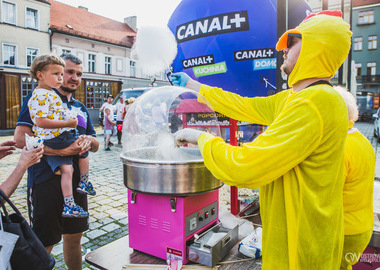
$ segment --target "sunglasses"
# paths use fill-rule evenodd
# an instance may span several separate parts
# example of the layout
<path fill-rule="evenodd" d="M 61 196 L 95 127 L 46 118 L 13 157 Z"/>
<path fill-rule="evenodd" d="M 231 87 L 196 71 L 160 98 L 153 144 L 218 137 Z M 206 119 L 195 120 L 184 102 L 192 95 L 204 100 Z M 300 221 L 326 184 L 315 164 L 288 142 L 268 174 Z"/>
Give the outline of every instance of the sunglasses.
<path fill-rule="evenodd" d="M 302 39 L 302 35 L 301 34 L 293 33 L 289 33 L 287 39 L 287 48 L 291 48 L 294 45 L 295 41 L 294 37 L 298 37 L 298 38 Z"/>

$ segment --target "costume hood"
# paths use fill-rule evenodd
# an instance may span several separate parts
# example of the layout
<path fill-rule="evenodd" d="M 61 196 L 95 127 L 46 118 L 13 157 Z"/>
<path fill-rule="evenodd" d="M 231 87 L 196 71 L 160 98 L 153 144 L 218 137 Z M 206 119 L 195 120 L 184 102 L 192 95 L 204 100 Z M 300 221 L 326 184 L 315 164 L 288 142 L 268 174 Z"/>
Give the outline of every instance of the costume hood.
<path fill-rule="evenodd" d="M 310 78 L 318 78 L 333 77 L 335 73 L 342 64 L 347 56 L 350 49 L 352 32 L 350 31 L 350 27 L 342 18 L 342 13 L 339 11 L 323 11 L 317 14 L 311 14 L 298 26 L 294 29 L 289 30 L 283 34 L 277 43 L 276 48 L 279 51 L 286 48 L 288 33 L 298 33 L 302 35 L 302 45 L 299 57 L 294 68 L 289 76 L 288 83 L 290 87 L 299 81 Z"/>

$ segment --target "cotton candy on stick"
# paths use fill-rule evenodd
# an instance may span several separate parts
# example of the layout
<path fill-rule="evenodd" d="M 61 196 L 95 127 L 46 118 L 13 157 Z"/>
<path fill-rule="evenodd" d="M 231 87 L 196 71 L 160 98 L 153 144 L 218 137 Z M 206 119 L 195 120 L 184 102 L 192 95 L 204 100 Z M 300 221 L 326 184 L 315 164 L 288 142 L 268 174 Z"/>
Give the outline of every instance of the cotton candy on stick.
<path fill-rule="evenodd" d="M 132 58 L 138 60 L 138 66 L 142 68 L 143 73 L 147 74 L 152 76 L 159 72 L 162 72 L 169 69 L 177 53 L 177 44 L 174 36 L 168 27 L 162 27 L 149 26 L 145 27 L 142 27 L 138 30 L 135 43 L 132 49 Z"/>
<path fill-rule="evenodd" d="M 32 150 L 42 146 L 43 145 L 43 141 L 42 139 L 38 137 L 30 136 L 27 134 L 25 134 L 25 144 L 27 148 L 27 150 Z"/>

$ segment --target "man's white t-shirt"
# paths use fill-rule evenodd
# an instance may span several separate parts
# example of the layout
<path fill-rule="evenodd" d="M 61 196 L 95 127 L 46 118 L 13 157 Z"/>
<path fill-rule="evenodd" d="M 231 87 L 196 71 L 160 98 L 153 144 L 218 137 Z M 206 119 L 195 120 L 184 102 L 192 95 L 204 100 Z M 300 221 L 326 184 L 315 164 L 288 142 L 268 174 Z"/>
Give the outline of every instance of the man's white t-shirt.
<path fill-rule="evenodd" d="M 125 105 L 124 102 L 120 103 L 119 101 L 115 106 L 116 116 L 116 121 L 123 121 L 122 117 L 122 113 L 123 115 Z"/>

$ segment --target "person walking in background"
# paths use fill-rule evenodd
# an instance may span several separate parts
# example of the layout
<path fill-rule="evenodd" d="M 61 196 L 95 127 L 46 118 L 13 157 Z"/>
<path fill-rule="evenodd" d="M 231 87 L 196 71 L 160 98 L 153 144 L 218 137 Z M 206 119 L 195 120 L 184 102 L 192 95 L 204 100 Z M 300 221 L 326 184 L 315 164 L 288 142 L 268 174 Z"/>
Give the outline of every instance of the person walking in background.
<path fill-rule="evenodd" d="M 28 207 L 30 222 L 32 228 L 49 253 L 51 252 L 55 244 L 59 243 L 63 236 L 63 256 L 68 269 L 82 269 L 82 260 L 81 241 L 83 233 L 89 228 L 89 222 L 88 217 L 77 219 L 62 217 L 62 210 L 63 198 L 61 188 L 61 176 L 54 173 L 43 157 L 40 162 L 28 168 Z M 76 129 L 80 135 L 78 139 L 67 148 L 61 149 L 54 149 L 44 146 L 44 155 L 51 155 L 74 156 L 73 161 L 74 172 L 73 173 L 73 186 L 77 186 L 80 180 L 78 161 L 79 156 L 88 151 L 94 152 L 98 151 L 99 143 L 96 137 L 96 133 L 92 125 L 90 116 L 84 104 L 73 98 L 73 95 L 80 85 L 83 72 L 82 60 L 71 54 L 65 54 L 61 56 L 65 62 L 65 66 L 63 76 L 63 83 L 56 91 L 56 92 L 68 108 L 77 111 L 79 120 Z M 25 145 L 25 133 L 33 137 L 33 123 L 30 117 L 29 109 L 27 104 L 32 94 L 29 94 L 24 100 L 16 126 L 14 137 L 18 148 L 23 148 Z M 88 211 L 87 195 L 75 192 L 73 194 L 75 202 L 79 205 L 86 211 Z"/>
<path fill-rule="evenodd" d="M 77 117 L 74 118 L 65 116 L 69 110 L 64 108 L 62 100 L 52 88 L 59 88 L 63 82 L 63 72 L 65 64 L 64 60 L 53 54 L 46 54 L 35 57 L 30 72 L 32 77 L 39 81 L 29 100 L 28 105 L 31 118 L 34 124 L 33 127 L 34 135 L 42 139 L 44 144 L 54 149 L 60 149 L 68 147 L 78 138 L 78 134 L 75 128 L 78 123 Z M 61 187 L 64 198 L 62 215 L 66 217 L 85 217 L 89 214 L 75 203 L 73 196 L 72 177 L 73 169 L 71 156 L 58 156 L 48 155 L 45 158 L 53 172 L 61 171 Z M 80 175 L 81 179 L 76 191 L 91 195 L 95 195 L 95 191 L 91 183 L 88 179 L 89 173 L 89 164 L 88 151 L 81 156 L 79 160 Z"/>
<path fill-rule="evenodd" d="M 117 135 L 118 140 L 118 144 L 120 145 L 122 144 L 121 140 L 122 134 L 123 117 L 125 105 L 124 103 L 124 99 L 122 95 L 120 95 L 118 103 L 115 105 L 116 117 Z"/>
<path fill-rule="evenodd" d="M 108 108 L 110 109 L 111 115 L 112 120 L 114 117 L 114 109 L 115 109 L 113 105 L 112 106 L 113 97 L 110 93 L 107 97 L 106 102 L 104 102 L 99 110 L 101 112 L 103 112 L 103 126 L 105 126 L 105 122 L 106 116 L 105 109 Z M 113 146 L 114 145 L 110 140 L 109 142 L 109 146 Z M 106 137 L 105 135 L 104 138 L 104 142 L 105 144 Z"/>
<path fill-rule="evenodd" d="M 130 107 L 135 100 L 136 99 L 132 97 L 130 98 L 125 100 L 125 104 L 124 109 L 122 116 L 123 119 L 125 119 L 125 117 Z"/>
<path fill-rule="evenodd" d="M 31 150 L 27 150 L 25 145 L 21 153 L 20 158 L 15 168 L 10 175 L 5 181 L 0 184 L 0 189 L 4 192 L 7 197 L 11 196 L 18 186 L 23 176 L 28 168 L 33 165 L 40 162 L 43 155 L 43 147 L 39 147 L 35 149 Z M 12 154 L 15 149 L 16 141 L 7 141 L 0 143 L 0 159 Z"/>
<path fill-rule="evenodd" d="M 259 188 L 260 210 L 263 227 L 262 249 L 263 269 L 303 270 L 308 269 L 332 270 L 340 267 L 343 248 L 343 198 L 344 168 L 344 149 L 348 127 L 347 109 L 342 98 L 332 87 L 329 81 L 347 57 L 351 44 L 351 35 L 350 26 L 343 20 L 341 11 L 323 11 L 317 14 L 310 14 L 299 26 L 284 33 L 277 43 L 276 49 L 284 51 L 284 61 L 281 68 L 289 77 L 288 82 L 291 89 L 282 91 L 272 96 L 248 98 L 214 87 L 207 86 L 193 80 L 185 73 L 171 74 L 174 86 L 183 86 L 197 91 L 209 101 L 214 110 L 234 119 L 269 126 L 266 130 L 251 142 L 245 143 L 240 146 L 231 146 L 218 137 L 193 129 L 183 129 L 173 134 L 177 144 L 194 143 L 198 144 L 206 166 L 214 176 L 229 185 L 254 189 Z"/>
<path fill-rule="evenodd" d="M 117 124 L 116 123 L 113 119 L 111 112 L 112 111 L 108 108 L 105 108 L 105 115 L 104 120 L 105 118 L 104 125 L 105 143 L 105 151 L 111 151 L 111 149 L 109 146 L 110 139 L 112 135 L 113 131 L 113 126 Z"/>
<path fill-rule="evenodd" d="M 344 246 L 340 269 L 352 269 L 352 265 L 355 265 L 371 239 L 374 221 L 373 210 L 373 190 L 375 174 L 375 154 L 372 146 L 368 139 L 352 125 L 357 121 L 359 112 L 355 97 L 343 87 L 333 87 L 342 96 L 345 101 L 347 108 L 349 120 L 349 126 L 345 150 L 345 179 L 343 191 L 344 227 Z"/>

